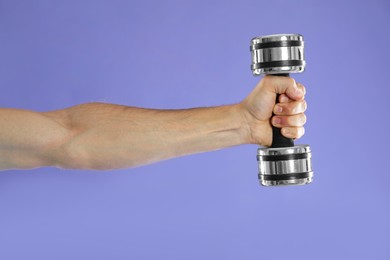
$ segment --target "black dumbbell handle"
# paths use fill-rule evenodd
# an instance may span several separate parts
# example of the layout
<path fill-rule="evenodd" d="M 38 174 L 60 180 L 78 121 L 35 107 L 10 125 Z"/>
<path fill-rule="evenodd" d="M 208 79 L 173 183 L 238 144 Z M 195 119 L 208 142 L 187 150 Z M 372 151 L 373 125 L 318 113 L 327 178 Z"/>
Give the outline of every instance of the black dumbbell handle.
<path fill-rule="evenodd" d="M 271 148 L 290 147 L 294 146 L 294 142 L 293 139 L 284 137 L 281 133 L 281 129 L 276 127 L 272 126 L 273 134 L 273 138 Z M 280 76 L 289 77 L 289 74 L 278 74 L 274 76 Z M 276 99 L 276 103 L 279 103 L 279 94 L 277 94 Z"/>

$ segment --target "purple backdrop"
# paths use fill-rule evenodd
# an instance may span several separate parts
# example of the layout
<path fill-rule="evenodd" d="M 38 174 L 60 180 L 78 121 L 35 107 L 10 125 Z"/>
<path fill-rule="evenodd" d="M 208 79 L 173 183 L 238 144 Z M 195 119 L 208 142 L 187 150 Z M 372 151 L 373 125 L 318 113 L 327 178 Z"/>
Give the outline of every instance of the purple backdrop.
<path fill-rule="evenodd" d="M 388 73 L 390 30 L 390 4 L 389 0 L 353 1 L 329 1 L 289 0 L 267 1 L 14 1 L 0 0 L 0 66 L 1 106 L 45 111 L 93 101 L 99 101 L 154 108 L 183 108 L 226 104 L 241 101 L 259 80 L 250 74 L 249 40 L 255 36 L 279 33 L 302 33 L 306 38 L 307 71 L 295 77 L 308 88 L 307 99 L 309 103 L 307 133 L 299 142 L 312 145 L 315 183 L 304 187 L 260 188 L 257 178 L 256 146 L 248 145 L 175 159 L 140 168 L 102 172 L 94 171 L 71 171 L 49 168 L 26 171 L 5 171 L 0 173 L 0 259 L 78 260 L 93 259 L 268 259 L 390 259 L 390 172 L 385 163 L 388 159 L 389 92 Z"/>

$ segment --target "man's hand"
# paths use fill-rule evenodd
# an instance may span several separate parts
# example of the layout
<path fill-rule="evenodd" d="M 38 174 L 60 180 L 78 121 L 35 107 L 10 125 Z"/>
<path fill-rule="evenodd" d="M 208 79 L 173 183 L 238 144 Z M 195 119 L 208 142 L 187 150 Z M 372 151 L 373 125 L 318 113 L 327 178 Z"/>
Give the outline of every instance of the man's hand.
<path fill-rule="evenodd" d="M 305 89 L 303 85 L 295 82 L 293 78 L 276 76 L 265 76 L 258 84 L 252 92 L 241 104 L 243 108 L 248 127 L 249 137 L 249 142 L 266 146 L 270 146 L 272 141 L 272 131 L 271 124 L 276 127 L 281 128 L 281 133 L 286 137 L 295 139 L 301 137 L 304 133 L 304 125 L 306 121 L 306 117 L 304 113 L 307 107 L 304 97 L 305 93 Z M 275 104 L 276 98 L 276 94 L 281 94 L 279 97 L 279 103 Z M 272 117 L 272 112 L 276 115 Z"/>

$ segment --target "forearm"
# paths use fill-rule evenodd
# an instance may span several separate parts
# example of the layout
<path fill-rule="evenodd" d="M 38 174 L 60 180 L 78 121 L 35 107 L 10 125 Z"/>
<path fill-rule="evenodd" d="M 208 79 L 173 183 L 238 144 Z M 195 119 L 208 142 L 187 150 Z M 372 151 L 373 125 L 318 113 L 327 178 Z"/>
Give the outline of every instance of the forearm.
<path fill-rule="evenodd" d="M 59 160 L 59 166 L 66 168 L 99 169 L 110 169 L 131 167 L 150 163 L 175 157 L 196 153 L 215 150 L 248 142 L 248 129 L 239 104 L 235 105 L 207 108 L 201 108 L 182 110 L 153 110 L 99 103 L 92 103 L 74 107 L 61 111 L 62 115 L 66 115 L 66 123 L 72 131 L 71 136 L 64 145 L 63 161 Z"/>
<path fill-rule="evenodd" d="M 9 169 L 13 169 L 32 168 L 57 164 L 56 160 L 60 157 L 62 144 L 67 141 L 69 131 L 57 122 L 41 113 L 27 110 L 15 109 L 0 109 L 0 170 Z"/>

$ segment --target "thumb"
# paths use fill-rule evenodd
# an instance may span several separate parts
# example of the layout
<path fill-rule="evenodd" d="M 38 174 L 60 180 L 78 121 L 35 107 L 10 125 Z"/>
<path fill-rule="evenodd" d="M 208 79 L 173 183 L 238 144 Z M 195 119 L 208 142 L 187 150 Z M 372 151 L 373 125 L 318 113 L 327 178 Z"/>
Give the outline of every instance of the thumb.
<path fill-rule="evenodd" d="M 294 79 L 289 77 L 277 76 L 272 76 L 268 75 L 264 77 L 265 83 L 265 85 L 268 91 L 277 94 L 285 94 L 290 98 L 294 100 L 301 100 L 304 96 L 304 94 L 301 89 L 298 88 L 296 83 Z"/>

